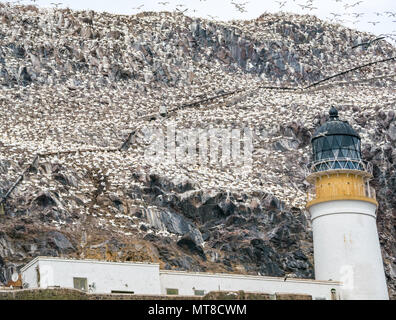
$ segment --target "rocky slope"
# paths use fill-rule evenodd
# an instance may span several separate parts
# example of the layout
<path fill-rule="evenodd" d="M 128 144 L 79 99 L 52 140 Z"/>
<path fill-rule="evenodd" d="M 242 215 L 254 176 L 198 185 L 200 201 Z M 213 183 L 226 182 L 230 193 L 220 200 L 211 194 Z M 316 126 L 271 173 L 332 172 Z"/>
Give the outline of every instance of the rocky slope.
<path fill-rule="evenodd" d="M 124 16 L 65 10 L 39 10 L 34 7 L 17 7 L 0 4 L 0 193 L 2 197 L 27 167 L 25 177 L 5 202 L 5 215 L 0 216 L 0 283 L 7 282 L 13 272 L 37 255 L 63 256 L 128 261 L 158 261 L 166 269 L 230 272 L 282 276 L 313 277 L 312 237 L 309 218 L 304 206 L 308 189 L 305 176 L 310 153 L 309 141 L 314 128 L 326 120 L 327 111 L 332 104 L 338 106 L 341 117 L 348 120 L 362 137 L 364 159 L 374 164 L 374 185 L 379 201 L 378 224 L 389 289 L 394 298 L 396 287 L 395 251 L 396 177 L 395 67 L 394 60 L 368 66 L 332 79 L 310 89 L 303 88 L 324 78 L 369 62 L 395 57 L 396 49 L 382 40 L 368 47 L 351 48 L 374 37 L 336 25 L 331 25 L 310 16 L 266 15 L 251 21 L 216 22 L 168 13 L 145 13 L 134 16 Z M 250 128 L 253 135 L 251 171 L 247 171 L 235 164 L 176 162 L 164 157 L 158 164 L 146 157 L 147 141 L 154 137 L 149 129 L 169 129 Z M 168 115 L 160 116 L 158 112 L 165 105 Z"/>

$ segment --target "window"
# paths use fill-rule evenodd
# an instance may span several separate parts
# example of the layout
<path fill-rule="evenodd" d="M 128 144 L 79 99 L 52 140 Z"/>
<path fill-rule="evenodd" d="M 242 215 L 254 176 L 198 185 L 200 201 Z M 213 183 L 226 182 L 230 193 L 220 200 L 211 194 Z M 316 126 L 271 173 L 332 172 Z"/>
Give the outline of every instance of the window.
<path fill-rule="evenodd" d="M 204 290 L 195 290 L 194 288 L 194 295 L 199 296 L 204 296 L 205 295 Z"/>
<path fill-rule="evenodd" d="M 178 289 L 171 288 L 167 288 L 166 290 L 166 294 L 169 295 L 178 295 L 179 293 Z"/>
<path fill-rule="evenodd" d="M 87 291 L 87 278 L 73 278 L 73 280 L 74 288 L 79 290 L 86 291 Z"/>
<path fill-rule="evenodd" d="M 134 291 L 129 291 L 115 290 L 111 290 L 111 293 L 114 294 L 134 294 Z"/>
<path fill-rule="evenodd" d="M 331 300 L 337 300 L 337 298 L 336 289 L 332 288 L 334 289 L 331 289 Z"/>

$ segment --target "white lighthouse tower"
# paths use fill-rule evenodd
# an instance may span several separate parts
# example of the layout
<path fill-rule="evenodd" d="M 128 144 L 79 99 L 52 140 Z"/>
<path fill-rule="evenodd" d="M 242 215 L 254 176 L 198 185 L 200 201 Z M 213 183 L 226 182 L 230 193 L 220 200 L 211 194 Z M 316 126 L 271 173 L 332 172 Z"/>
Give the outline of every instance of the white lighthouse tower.
<path fill-rule="evenodd" d="M 341 281 L 343 285 L 339 298 L 356 300 L 365 299 L 389 299 L 379 241 L 376 223 L 376 210 L 378 205 L 374 190 L 369 186 L 369 181 L 372 177 L 372 170 L 370 164 L 362 161 L 361 156 L 361 140 L 359 136 L 347 122 L 339 120 L 337 111 L 333 106 L 330 111 L 330 120 L 317 129 L 312 139 L 313 157 L 307 181 L 314 185 L 314 191 L 308 200 L 307 207 L 311 216 L 313 235 L 315 276 L 316 280 L 326 280 Z"/>

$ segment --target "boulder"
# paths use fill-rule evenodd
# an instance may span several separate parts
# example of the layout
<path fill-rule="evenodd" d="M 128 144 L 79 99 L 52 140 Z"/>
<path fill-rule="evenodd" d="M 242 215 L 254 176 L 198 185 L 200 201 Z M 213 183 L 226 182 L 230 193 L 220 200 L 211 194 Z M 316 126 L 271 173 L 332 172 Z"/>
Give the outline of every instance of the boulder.
<path fill-rule="evenodd" d="M 389 138 L 392 142 L 396 142 L 396 123 L 394 120 L 390 125 L 388 130 L 387 133 Z"/>
<path fill-rule="evenodd" d="M 200 256 L 205 262 L 206 260 L 206 256 L 204 252 L 202 247 L 197 244 L 194 240 L 191 234 L 187 234 L 183 236 L 177 243 L 178 246 L 181 247 L 186 250 L 191 252 L 192 254 L 196 254 Z"/>
<path fill-rule="evenodd" d="M 69 253 L 75 250 L 74 246 L 72 244 L 68 238 L 63 234 L 57 231 L 52 231 L 47 234 L 47 240 L 50 245 L 60 253 Z"/>

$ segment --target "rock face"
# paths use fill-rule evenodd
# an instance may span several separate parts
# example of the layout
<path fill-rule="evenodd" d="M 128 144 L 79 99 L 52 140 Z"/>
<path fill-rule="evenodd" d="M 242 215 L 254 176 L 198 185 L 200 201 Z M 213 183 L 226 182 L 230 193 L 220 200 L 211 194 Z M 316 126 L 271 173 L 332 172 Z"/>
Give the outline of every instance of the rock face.
<path fill-rule="evenodd" d="M 79 87 L 83 82 L 84 75 L 98 77 L 99 82 L 139 79 L 147 82 L 156 81 L 174 85 L 182 81 L 193 82 L 197 78 L 191 67 L 183 61 L 187 57 L 196 63 L 210 63 L 228 71 L 254 74 L 265 80 L 284 85 L 308 84 L 338 72 L 337 65 L 347 65 L 351 59 L 362 64 L 377 54 L 388 58 L 392 52 L 391 46 L 385 42 L 356 50 L 350 48 L 359 41 L 368 41 L 372 36 L 337 26 L 326 24 L 314 17 L 281 14 L 273 15 L 265 14 L 252 21 L 236 21 L 229 23 L 219 23 L 202 19 L 193 19 L 180 14 L 144 12 L 136 16 L 119 16 L 95 13 L 92 17 L 86 12 L 74 12 L 67 9 L 50 12 L 40 11 L 31 7 L 14 8 L 2 3 L 0 15 L 5 19 L 10 19 L 22 27 L 11 31 L 4 23 L 4 34 L 12 41 L 4 43 L 4 48 L 0 52 L 1 71 L 0 78 L 4 86 L 36 84 L 49 84 L 73 82 Z M 367 68 L 354 74 L 365 75 L 374 71 Z M 57 41 L 46 41 L 45 34 L 53 34 Z M 5 56 L 12 59 L 15 63 L 6 63 Z M 179 76 L 183 68 L 184 77 Z M 349 75 L 343 77 L 348 79 Z"/>
<path fill-rule="evenodd" d="M 166 268 L 184 269 L 198 271 L 214 270 L 232 272 L 239 271 L 256 274 L 279 276 L 292 273 L 299 277 L 306 278 L 313 278 L 312 255 L 312 236 L 304 213 L 296 209 L 292 212 L 281 210 L 281 205 L 279 200 L 268 194 L 259 194 L 252 198 L 248 195 L 237 195 L 221 193 L 208 194 L 195 189 L 190 185 L 174 186 L 165 180 L 158 181 L 156 176 L 150 176 L 145 179 L 147 183 L 140 192 L 147 207 L 134 213 L 135 223 L 144 231 L 151 230 L 143 239 L 154 244 L 160 261 L 164 263 Z M 16 259 L 22 261 L 37 255 L 58 256 L 73 256 L 80 251 L 73 236 L 68 236 L 58 231 L 44 231 L 35 224 L 25 227 L 29 221 L 22 219 L 19 226 L 10 225 L 0 238 L 0 255 L 5 259 Z M 46 210 L 54 210 L 55 202 L 40 200 L 40 205 Z M 113 243 L 115 252 L 121 250 L 124 245 L 114 238 Z M 34 222 L 46 222 L 46 214 Z M 164 196 L 159 206 L 158 196 Z M 89 249 L 98 249 L 95 245 Z M 41 237 L 34 237 L 37 232 Z M 242 196 L 244 201 L 237 200 Z M 6 219 L 7 223 L 12 219 Z M 106 254 L 101 258 L 106 258 Z"/>
<path fill-rule="evenodd" d="M 349 121 L 362 137 L 363 158 L 373 164 L 373 184 L 380 204 L 378 211 L 378 228 L 390 294 L 396 298 L 395 242 L 396 188 L 396 128 L 393 61 L 377 64 L 345 74 L 312 89 L 300 88 L 343 70 L 395 56 L 395 48 L 383 41 L 358 50 L 350 48 L 359 41 L 367 41 L 373 36 L 320 21 L 314 17 L 280 14 L 263 16 L 254 20 L 223 23 L 168 13 L 145 13 L 134 16 L 118 16 L 104 13 L 64 10 L 47 11 L 29 7 L 0 4 L 0 84 L 4 90 L 0 100 L 0 195 L 4 196 L 23 171 L 27 173 L 4 204 L 5 214 L 0 216 L 0 283 L 6 283 L 14 272 L 38 255 L 45 256 L 101 259 L 116 261 L 156 261 L 165 269 L 253 274 L 314 278 L 312 235 L 309 215 L 305 208 L 309 186 L 305 179 L 306 167 L 310 160 L 310 139 L 314 129 L 325 121 L 329 107 L 336 104 L 342 118 Z M 169 160 L 166 154 L 153 159 L 146 154 L 149 141 L 159 136 L 154 129 L 166 131 L 170 128 L 209 130 L 215 128 L 249 129 L 252 137 L 251 162 L 243 167 L 218 160 L 205 163 L 188 162 L 189 156 Z M 186 149 L 194 149 L 195 145 L 189 140 Z M 181 149 L 181 138 L 175 145 Z"/>

